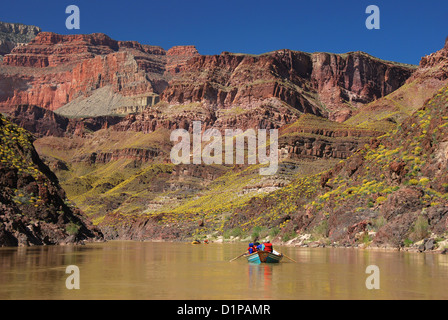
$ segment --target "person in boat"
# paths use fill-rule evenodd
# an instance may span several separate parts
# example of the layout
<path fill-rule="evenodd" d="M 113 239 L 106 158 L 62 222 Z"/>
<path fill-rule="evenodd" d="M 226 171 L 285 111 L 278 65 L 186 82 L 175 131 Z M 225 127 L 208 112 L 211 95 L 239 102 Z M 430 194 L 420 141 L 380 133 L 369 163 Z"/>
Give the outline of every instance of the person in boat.
<path fill-rule="evenodd" d="M 266 243 L 264 243 L 265 247 L 264 246 L 264 250 L 272 253 L 276 255 L 281 255 L 281 253 L 275 250 L 273 247 L 272 243 L 269 242 L 271 241 L 266 241 Z"/>
<path fill-rule="evenodd" d="M 253 245 L 253 251 L 256 252 L 257 252 L 257 245 L 255 242 Z"/>
<path fill-rule="evenodd" d="M 253 243 L 249 243 L 249 245 L 247 249 L 247 253 L 250 254 L 254 253 L 254 245 Z"/>
<path fill-rule="evenodd" d="M 255 244 L 258 252 L 259 251 L 264 251 L 264 244 L 261 244 L 257 242 Z"/>
<path fill-rule="evenodd" d="M 273 252 L 273 248 L 272 243 L 269 242 L 271 241 L 266 241 L 264 244 L 264 251 L 271 252 Z"/>

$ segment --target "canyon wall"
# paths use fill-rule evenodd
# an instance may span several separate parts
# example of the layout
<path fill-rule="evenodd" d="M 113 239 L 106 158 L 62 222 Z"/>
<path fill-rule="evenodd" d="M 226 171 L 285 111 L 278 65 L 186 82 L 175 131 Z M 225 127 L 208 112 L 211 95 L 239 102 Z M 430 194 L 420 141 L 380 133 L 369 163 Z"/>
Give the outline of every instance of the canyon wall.
<path fill-rule="evenodd" d="M 235 54 L 224 52 L 219 55 L 202 56 L 194 46 L 176 46 L 166 51 L 161 47 L 141 44 L 134 41 L 116 41 L 104 34 L 98 33 L 86 35 L 61 35 L 49 32 L 40 32 L 28 44 L 15 47 L 4 57 L 0 67 L 0 110 L 6 110 L 12 106 L 27 104 L 55 110 L 67 105 L 60 113 L 79 117 L 79 112 L 70 111 L 82 105 L 85 115 L 106 115 L 123 105 L 122 98 L 152 93 L 159 94 L 162 101 L 170 105 L 187 104 L 199 102 L 214 110 L 225 110 L 238 107 L 248 111 L 259 108 L 284 106 L 280 113 L 291 118 L 299 112 L 324 116 L 337 121 L 344 121 L 361 106 L 386 95 L 399 88 L 415 71 L 415 67 L 380 60 L 361 52 L 353 52 L 345 54 L 309 53 L 287 50 L 279 50 L 259 55 Z M 95 110 L 88 110 L 89 97 L 95 94 L 97 90 L 106 87 L 111 88 L 111 95 L 116 95 L 118 99 L 111 99 L 102 92 L 94 97 L 101 102 L 92 106 Z"/>

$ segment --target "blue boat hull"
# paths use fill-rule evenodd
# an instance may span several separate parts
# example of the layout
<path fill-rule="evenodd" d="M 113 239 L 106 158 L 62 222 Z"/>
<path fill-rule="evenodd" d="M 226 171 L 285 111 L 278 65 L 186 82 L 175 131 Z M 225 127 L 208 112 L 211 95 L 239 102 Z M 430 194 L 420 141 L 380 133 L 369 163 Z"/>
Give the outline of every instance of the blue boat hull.
<path fill-rule="evenodd" d="M 270 252 L 264 251 L 259 251 L 254 253 L 246 255 L 246 258 L 248 262 L 253 263 L 279 263 L 283 257 L 282 253 L 278 255 Z"/>
<path fill-rule="evenodd" d="M 249 263 L 261 263 L 258 253 L 254 253 L 246 255 L 246 258 Z"/>

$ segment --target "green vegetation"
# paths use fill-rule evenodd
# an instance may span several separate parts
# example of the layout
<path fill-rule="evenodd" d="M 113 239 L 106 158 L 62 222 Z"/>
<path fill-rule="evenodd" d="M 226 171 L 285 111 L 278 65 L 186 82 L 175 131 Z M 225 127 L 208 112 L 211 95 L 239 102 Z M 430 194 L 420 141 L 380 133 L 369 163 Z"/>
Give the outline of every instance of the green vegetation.
<path fill-rule="evenodd" d="M 323 238 L 327 238 L 328 236 L 329 229 L 328 220 L 324 219 L 313 229 L 312 233 L 315 238 L 319 239 Z"/>
<path fill-rule="evenodd" d="M 66 230 L 67 234 L 72 235 L 76 235 L 81 227 L 80 225 L 73 222 L 71 222 L 66 225 Z"/>
<path fill-rule="evenodd" d="M 40 175 L 40 171 L 33 162 L 31 158 L 31 152 L 33 148 L 32 141 L 33 141 L 32 137 L 25 129 L 13 124 L 0 115 L 0 163 L 9 167 L 16 168 L 19 173 L 28 174 L 36 178 Z"/>
<path fill-rule="evenodd" d="M 426 218 L 422 216 L 418 216 L 411 230 L 411 234 L 410 239 L 414 242 L 416 242 L 425 238 L 429 235 L 429 226 L 427 218 Z"/>

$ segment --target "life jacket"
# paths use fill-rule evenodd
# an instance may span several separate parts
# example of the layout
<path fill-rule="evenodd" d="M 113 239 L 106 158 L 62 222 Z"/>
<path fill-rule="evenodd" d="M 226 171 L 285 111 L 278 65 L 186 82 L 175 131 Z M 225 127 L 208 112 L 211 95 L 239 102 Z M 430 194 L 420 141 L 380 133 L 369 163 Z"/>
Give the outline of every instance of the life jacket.
<path fill-rule="evenodd" d="M 274 251 L 273 250 L 272 244 L 270 243 L 266 243 L 264 244 L 265 248 L 264 250 L 270 252 Z"/>

